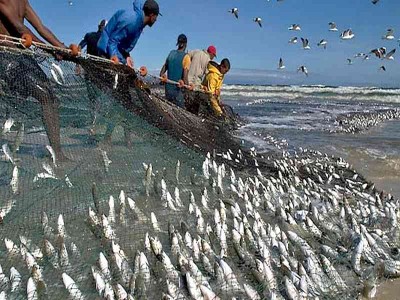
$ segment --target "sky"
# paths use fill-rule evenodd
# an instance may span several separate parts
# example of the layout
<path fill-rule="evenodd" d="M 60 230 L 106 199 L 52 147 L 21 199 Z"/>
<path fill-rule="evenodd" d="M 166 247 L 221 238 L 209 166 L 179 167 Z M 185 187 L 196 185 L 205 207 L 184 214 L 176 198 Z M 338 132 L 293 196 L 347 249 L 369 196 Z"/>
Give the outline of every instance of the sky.
<path fill-rule="evenodd" d="M 385 46 L 389 51 L 399 46 L 400 30 L 400 0 L 381 0 L 375 5 L 369 0 L 269 0 L 159 0 L 160 10 L 163 15 L 152 28 L 146 27 L 137 45 L 131 54 L 137 66 L 145 65 L 150 70 L 157 70 L 161 68 L 169 51 L 175 48 L 177 35 L 184 32 L 188 38 L 188 49 L 203 49 L 212 44 L 217 47 L 218 54 L 217 61 L 227 57 L 231 60 L 232 71 L 227 75 L 226 83 L 286 84 L 367 85 L 371 86 L 400 87 L 400 50 L 396 53 L 394 61 L 382 61 L 372 57 L 368 62 L 353 58 L 358 51 L 366 53 L 375 48 Z M 117 9 L 132 9 L 132 0 L 73 0 L 73 6 L 69 5 L 67 0 L 30 0 L 31 4 L 46 25 L 67 45 L 79 42 L 86 32 L 95 31 L 98 23 L 102 18 L 109 19 Z M 301 42 L 294 45 L 288 44 L 288 40 L 294 36 L 308 38 L 312 49 L 308 51 L 301 49 Z M 349 27 L 355 32 L 355 39 L 343 42 L 339 37 L 340 33 Z M 381 39 L 388 28 L 394 28 L 396 40 L 388 41 Z M 309 77 L 296 73 L 297 68 L 304 64 L 310 73 Z M 336 22 L 339 32 L 328 32 L 328 23 L 332 21 Z M 278 62 L 281 56 L 287 68 L 282 71 L 276 71 Z M 329 40 L 326 51 L 316 45 L 322 39 Z M 239 20 L 227 11 L 234 7 L 239 8 Z M 295 23 L 301 25 L 301 31 L 289 31 L 288 27 Z M 262 29 L 252 20 L 256 17 L 262 17 Z M 387 72 L 379 71 L 380 65 L 385 65 Z M 347 58 L 353 59 L 353 65 L 347 65 Z"/>

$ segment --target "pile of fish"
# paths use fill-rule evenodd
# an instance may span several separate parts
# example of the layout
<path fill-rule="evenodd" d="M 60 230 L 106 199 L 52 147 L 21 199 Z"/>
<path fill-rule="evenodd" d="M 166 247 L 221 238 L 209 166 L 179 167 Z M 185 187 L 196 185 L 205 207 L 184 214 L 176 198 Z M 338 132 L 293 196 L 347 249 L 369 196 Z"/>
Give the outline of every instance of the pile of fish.
<path fill-rule="evenodd" d="M 256 168 L 240 170 L 231 169 L 231 162 L 240 162 L 244 159 L 242 153 L 229 152 L 205 158 L 200 176 L 192 170 L 190 179 L 181 177 L 182 165 L 178 163 L 172 179 L 153 170 L 151 164 L 144 164 L 144 186 L 141 192 L 146 202 L 153 202 L 154 211 L 147 210 L 147 205 L 128 193 L 120 191 L 117 200 L 111 195 L 107 200 L 100 198 L 93 185 L 93 205 L 87 208 L 86 227 L 79 229 L 88 234 L 87 244 L 94 240 L 98 247 L 81 246 L 78 250 L 78 238 L 68 232 L 63 216 L 59 215 L 56 229 L 52 228 L 46 213 L 42 215 L 40 237 L 36 237 L 37 243 L 21 234 L 19 243 L 3 236 L 5 255 L 0 256 L 0 264 L 11 266 L 9 270 L 0 268 L 0 299 L 40 299 L 56 294 L 50 289 L 56 289 L 74 299 L 205 299 L 356 299 L 360 293 L 367 297 L 373 297 L 378 283 L 384 278 L 400 276 L 398 216 L 399 218 L 399 201 L 389 194 L 377 191 L 373 184 L 367 181 L 342 159 L 305 149 L 293 154 L 284 151 L 282 157 L 269 162 L 273 167 L 273 173 L 257 168 L 265 158 L 251 150 Z"/>
<path fill-rule="evenodd" d="M 357 112 L 341 115 L 336 118 L 335 123 L 336 127 L 331 131 L 333 132 L 352 133 L 356 133 L 364 131 L 381 123 L 389 120 L 400 119 L 400 109 L 386 109 L 372 112 Z"/>

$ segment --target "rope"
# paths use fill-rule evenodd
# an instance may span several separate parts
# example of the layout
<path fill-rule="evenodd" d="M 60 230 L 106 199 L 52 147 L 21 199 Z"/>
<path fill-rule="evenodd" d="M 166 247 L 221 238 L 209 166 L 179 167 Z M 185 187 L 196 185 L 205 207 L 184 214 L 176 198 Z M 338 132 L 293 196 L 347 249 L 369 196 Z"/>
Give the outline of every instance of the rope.
<path fill-rule="evenodd" d="M 84 54 L 79 50 L 78 55 L 74 55 L 73 51 L 71 49 L 67 48 L 56 47 L 54 46 L 38 42 L 32 41 L 30 44 L 40 49 L 60 52 L 62 53 L 66 53 L 72 56 L 78 57 L 95 61 L 108 63 L 115 64 L 121 64 L 118 62 L 116 62 L 110 59 L 105 58 L 88 54 Z M 145 70 L 146 74 L 142 75 L 144 71 L 143 70 L 144 66 L 139 69 L 132 68 L 135 72 L 140 74 L 143 76 L 148 76 L 154 79 L 157 79 L 165 83 L 171 84 L 191 90 L 193 90 L 192 86 L 184 84 L 181 82 L 174 81 L 169 79 L 147 73 L 147 69 Z M 5 41 L 10 44 L 24 47 L 25 50 L 30 49 L 25 46 L 26 39 L 5 35 L 0 34 L 0 43 Z M 210 94 L 209 92 L 199 89 L 195 91 L 206 94 Z M 9 48 L 4 46 L 2 47 Z"/>

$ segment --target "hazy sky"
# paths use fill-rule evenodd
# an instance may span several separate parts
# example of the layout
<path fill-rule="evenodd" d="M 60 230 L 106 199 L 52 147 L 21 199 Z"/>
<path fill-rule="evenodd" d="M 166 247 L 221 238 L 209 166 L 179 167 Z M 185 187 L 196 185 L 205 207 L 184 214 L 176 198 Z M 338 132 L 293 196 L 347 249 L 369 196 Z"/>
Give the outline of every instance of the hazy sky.
<path fill-rule="evenodd" d="M 398 47 L 397 39 L 400 38 L 400 0 L 381 0 L 377 5 L 373 5 L 370 0 L 285 0 L 278 2 L 274 0 L 203 0 L 199 1 L 179 0 L 159 0 L 160 10 L 163 15 L 153 27 L 145 29 L 136 47 L 132 53 L 136 66 L 145 65 L 150 69 L 160 69 L 169 51 L 175 47 L 176 39 L 181 32 L 188 36 L 188 49 L 206 48 L 210 44 L 214 44 L 218 50 L 218 60 L 228 56 L 234 69 L 230 79 L 234 81 L 233 73 L 241 78 L 239 69 L 276 70 L 279 57 L 284 58 L 286 70 L 271 77 L 283 84 L 290 84 L 292 80 L 303 83 L 346 84 L 361 84 L 395 86 L 400 79 L 400 50 L 394 61 L 381 61 L 373 57 L 368 61 L 354 60 L 354 65 L 347 65 L 347 58 L 351 58 L 358 52 L 368 52 L 374 48 L 384 46 L 390 50 Z M 112 1 L 100 0 L 75 0 L 70 7 L 67 0 L 31 0 L 32 5 L 44 22 L 65 44 L 78 43 L 86 32 L 96 30 L 98 21 L 103 18 L 109 19 L 115 11 L 122 8 L 131 9 L 133 1 L 116 0 Z M 288 40 L 293 36 L 309 38 L 312 50 L 308 51 L 302 50 L 300 43 L 293 45 L 288 44 Z M 246 74 L 245 79 L 267 84 L 270 77 L 258 71 L 254 75 Z M 341 41 L 339 37 L 341 31 L 352 28 L 356 36 L 351 41 Z M 299 65 L 306 65 L 310 73 L 310 78 L 300 77 L 294 73 Z M 388 28 L 394 28 L 396 39 L 392 41 L 386 41 L 381 38 Z M 336 22 L 340 32 L 333 33 L 328 31 L 328 24 L 331 20 Z M 287 27 L 296 22 L 301 25 L 302 30 L 298 32 L 289 31 Z M 328 40 L 328 47 L 325 51 L 315 45 L 323 38 Z M 239 20 L 235 18 L 227 11 L 236 6 L 239 10 Z M 255 17 L 261 17 L 263 21 L 263 29 L 251 20 Z M 377 71 L 381 65 L 386 65 L 387 72 Z"/>

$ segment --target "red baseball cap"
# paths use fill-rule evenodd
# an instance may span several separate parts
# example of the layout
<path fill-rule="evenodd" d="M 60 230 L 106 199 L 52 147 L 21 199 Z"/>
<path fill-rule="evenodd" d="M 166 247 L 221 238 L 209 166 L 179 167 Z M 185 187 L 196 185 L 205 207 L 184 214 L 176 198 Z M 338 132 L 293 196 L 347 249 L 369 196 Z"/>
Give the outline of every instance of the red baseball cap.
<path fill-rule="evenodd" d="M 217 56 L 217 51 L 215 46 L 211 45 L 207 48 L 207 52 L 210 54 L 214 54 L 212 55 Z"/>

